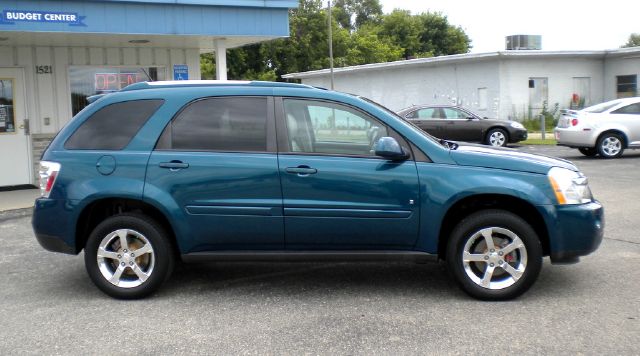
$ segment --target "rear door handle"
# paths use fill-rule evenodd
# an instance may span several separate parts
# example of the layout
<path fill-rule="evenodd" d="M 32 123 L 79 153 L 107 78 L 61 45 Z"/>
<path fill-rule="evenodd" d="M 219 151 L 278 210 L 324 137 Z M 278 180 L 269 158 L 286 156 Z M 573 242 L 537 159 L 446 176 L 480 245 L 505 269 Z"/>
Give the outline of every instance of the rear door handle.
<path fill-rule="evenodd" d="M 190 164 L 179 161 L 172 161 L 170 162 L 163 162 L 159 163 L 159 167 L 161 168 L 165 168 L 169 169 L 173 171 L 188 168 Z"/>
<path fill-rule="evenodd" d="M 309 166 L 301 166 L 297 167 L 288 167 L 284 170 L 288 173 L 297 174 L 302 176 L 305 175 L 315 174 L 317 173 L 317 169 L 308 167 Z"/>

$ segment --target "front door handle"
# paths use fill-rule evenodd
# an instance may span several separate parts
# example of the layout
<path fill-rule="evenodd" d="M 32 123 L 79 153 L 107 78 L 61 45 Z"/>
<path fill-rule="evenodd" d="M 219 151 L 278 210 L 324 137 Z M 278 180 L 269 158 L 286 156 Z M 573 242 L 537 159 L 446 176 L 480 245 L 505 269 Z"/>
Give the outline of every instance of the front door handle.
<path fill-rule="evenodd" d="M 163 162 L 159 163 L 159 167 L 161 168 L 165 168 L 169 169 L 173 171 L 188 168 L 190 164 L 179 161 L 172 161 L 170 162 Z"/>
<path fill-rule="evenodd" d="M 317 169 L 308 167 L 309 166 L 299 166 L 297 167 L 288 167 L 284 170 L 288 173 L 297 174 L 301 176 L 303 176 L 317 173 Z"/>

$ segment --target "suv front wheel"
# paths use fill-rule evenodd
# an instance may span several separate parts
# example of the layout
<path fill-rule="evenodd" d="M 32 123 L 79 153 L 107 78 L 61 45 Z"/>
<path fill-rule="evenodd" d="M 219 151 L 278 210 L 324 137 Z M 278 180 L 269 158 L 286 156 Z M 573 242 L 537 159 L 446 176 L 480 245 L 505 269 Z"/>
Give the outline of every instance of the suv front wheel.
<path fill-rule="evenodd" d="M 130 299 L 143 298 L 158 289 L 171 273 L 174 263 L 174 258 L 166 231 L 156 222 L 145 215 L 125 213 L 107 218 L 94 229 L 88 238 L 85 248 L 85 265 L 88 273 L 95 285 L 105 293 L 115 298 L 122 299 Z"/>
<path fill-rule="evenodd" d="M 454 229 L 447 247 L 447 263 L 449 269 L 458 283 L 465 292 L 476 298 L 484 300 L 505 300 L 514 298 L 520 295 L 530 288 L 536 280 L 542 265 L 542 248 L 537 235 L 531 226 L 519 216 L 503 210 L 484 210 L 472 214 L 461 221 Z"/>

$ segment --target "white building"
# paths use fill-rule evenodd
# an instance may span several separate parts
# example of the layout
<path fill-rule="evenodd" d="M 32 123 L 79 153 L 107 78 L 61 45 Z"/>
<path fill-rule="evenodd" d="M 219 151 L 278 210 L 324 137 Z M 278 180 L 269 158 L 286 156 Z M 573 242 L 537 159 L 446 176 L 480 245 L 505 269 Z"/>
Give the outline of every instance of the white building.
<path fill-rule="evenodd" d="M 619 97 L 640 95 L 638 91 L 638 77 L 640 73 L 640 47 L 624 49 L 595 51 L 504 51 L 487 53 L 454 55 L 339 68 L 334 71 L 334 86 L 335 90 L 361 95 L 377 101 L 393 110 L 398 110 L 416 104 L 458 104 L 469 108 L 483 116 L 519 120 L 539 114 L 545 104 L 551 112 L 556 106 L 560 109 L 572 106 L 586 106 Z M 330 70 L 320 70 L 308 72 L 288 74 L 285 78 L 301 80 L 303 84 L 331 88 Z"/>

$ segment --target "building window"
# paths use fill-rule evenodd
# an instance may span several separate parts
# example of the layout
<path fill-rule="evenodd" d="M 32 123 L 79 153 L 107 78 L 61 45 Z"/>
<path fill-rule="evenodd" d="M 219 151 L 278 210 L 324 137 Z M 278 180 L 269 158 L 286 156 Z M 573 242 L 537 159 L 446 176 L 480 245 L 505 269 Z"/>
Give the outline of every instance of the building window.
<path fill-rule="evenodd" d="M 636 96 L 637 90 L 637 75 L 626 75 L 622 76 L 617 76 L 617 98 L 621 98 L 632 97 Z"/>
<path fill-rule="evenodd" d="M 154 67 L 115 67 L 93 66 L 69 66 L 69 73 L 71 93 L 72 111 L 74 116 L 84 108 L 87 104 L 87 97 L 94 95 L 107 93 L 117 91 L 129 85 L 137 82 L 165 80 L 165 72 L 164 68 Z"/>
<path fill-rule="evenodd" d="M 478 98 L 478 109 L 481 110 L 486 110 L 487 108 L 488 102 L 487 104 L 488 99 L 487 94 L 487 88 L 478 88 L 477 92 Z"/>

